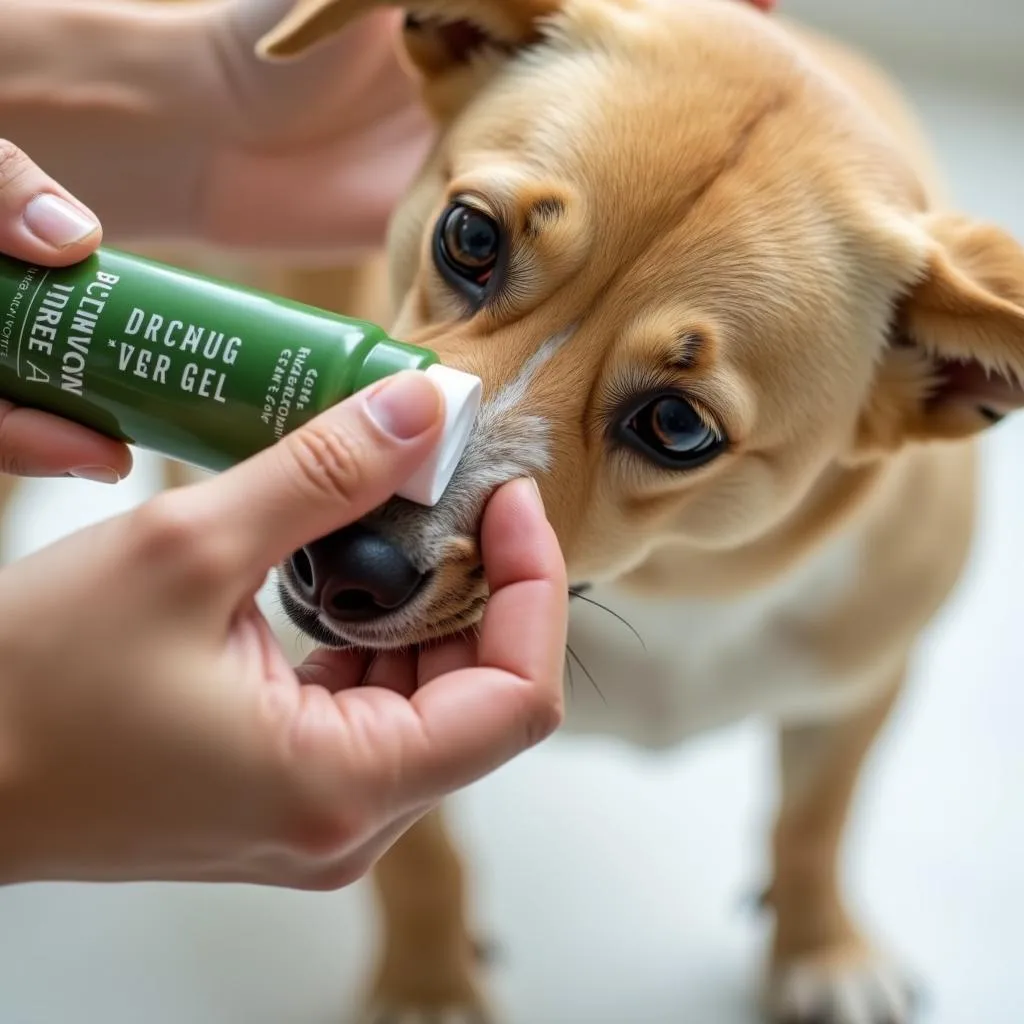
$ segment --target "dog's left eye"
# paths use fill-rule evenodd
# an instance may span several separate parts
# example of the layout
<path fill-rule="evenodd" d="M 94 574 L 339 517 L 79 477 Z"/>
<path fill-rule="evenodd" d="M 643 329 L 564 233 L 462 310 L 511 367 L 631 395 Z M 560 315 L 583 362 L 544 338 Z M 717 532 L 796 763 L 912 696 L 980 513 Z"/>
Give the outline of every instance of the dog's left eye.
<path fill-rule="evenodd" d="M 464 203 L 455 202 L 448 207 L 439 219 L 434 234 L 434 258 L 439 271 L 448 283 L 476 305 L 483 301 L 486 287 L 491 281 L 497 267 L 502 248 L 502 234 L 498 223 L 486 214 Z"/>
<path fill-rule="evenodd" d="M 648 400 L 621 420 L 617 432 L 620 440 L 667 468 L 695 468 L 711 461 L 724 449 L 726 442 L 720 433 L 706 423 L 691 403 L 678 394 L 664 394 Z"/>

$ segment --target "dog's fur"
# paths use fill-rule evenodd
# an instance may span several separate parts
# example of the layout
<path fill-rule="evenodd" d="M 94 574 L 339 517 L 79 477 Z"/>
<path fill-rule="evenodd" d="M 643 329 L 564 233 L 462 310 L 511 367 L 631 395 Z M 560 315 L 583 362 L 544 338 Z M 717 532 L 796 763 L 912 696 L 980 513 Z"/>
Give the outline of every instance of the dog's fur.
<path fill-rule="evenodd" d="M 836 873 L 841 837 L 861 765 L 898 695 L 914 642 L 955 585 L 968 552 L 973 518 L 976 435 L 1020 403 L 1024 366 L 1024 250 L 998 230 L 950 212 L 919 128 L 894 88 L 859 56 L 731 0 L 414 0 L 405 43 L 442 130 L 440 142 L 395 217 L 389 246 L 396 335 L 437 348 L 444 361 L 482 376 L 486 401 L 473 438 L 445 499 L 433 510 L 393 501 L 367 519 L 431 577 L 413 601 L 382 621 L 357 625 L 316 621 L 342 640 L 382 648 L 421 641 L 476 619 L 483 590 L 475 538 L 481 507 L 497 483 L 524 473 L 537 477 L 572 576 L 658 644 L 645 651 L 588 616 L 573 625 L 571 641 L 582 660 L 600 672 L 604 703 L 576 688 L 568 724 L 659 746 L 756 712 L 779 723 L 782 797 L 774 838 L 774 879 L 767 896 L 777 920 L 766 1011 L 776 1020 L 882 1024 L 910 1019 L 910 996 L 898 972 L 872 948 L 845 911 Z M 461 862 L 439 814 L 432 814 L 397 844 L 375 873 L 387 931 L 372 1000 L 379 1023 L 483 1020 Z M 473 315 L 435 268 L 430 244 L 435 221 L 453 197 L 469 197 L 509 232 L 512 252 L 501 288 Z M 728 442 L 719 458 L 691 472 L 667 471 L 618 441 L 614 428 L 636 396 L 661 389 L 682 393 Z M 297 55 L 374 4 L 376 0 L 300 0 L 293 15 L 263 42 L 270 57 Z M 437 18 L 473 23 L 474 33 L 445 29 Z M 308 627 L 317 611 L 299 608 L 295 619 Z"/>
<path fill-rule="evenodd" d="M 1024 368 L 1024 251 L 998 230 L 950 212 L 921 132 L 894 88 L 863 60 L 826 40 L 725 0 L 415 0 L 405 42 L 443 136 L 394 220 L 390 251 L 397 334 L 484 378 L 487 400 L 470 447 L 443 502 L 431 511 L 394 501 L 367 519 L 433 576 L 421 595 L 382 622 L 358 625 L 321 622 L 344 640 L 383 647 L 423 640 L 473 618 L 482 589 L 474 537 L 482 503 L 500 480 L 525 472 L 537 476 L 575 581 L 598 584 L 597 596 L 659 642 L 646 652 L 590 617 L 574 625 L 571 640 L 582 661 L 599 669 L 605 701 L 572 700 L 569 725 L 660 746 L 756 712 L 779 722 L 783 794 L 774 837 L 774 878 L 768 897 L 777 919 L 766 1010 L 775 1020 L 886 1024 L 910 1019 L 911 997 L 898 971 L 874 950 L 845 911 L 837 877 L 840 841 L 861 764 L 897 697 L 914 641 L 953 588 L 968 553 L 973 514 L 976 434 L 1021 403 Z M 460 859 L 436 814 L 402 839 L 376 872 L 387 934 L 373 998 L 380 1020 L 474 1019 L 485 1012 L 475 977 Z M 730 442 L 725 454 L 694 472 L 669 472 L 615 443 L 613 425 L 635 395 L 668 386 L 683 393 Z M 513 237 L 505 282 L 472 316 L 438 271 L 431 252 L 432 227 L 450 200 L 469 196 Z M 270 56 L 296 54 L 337 29 L 375 0 L 300 0 L 293 16 L 263 43 Z M 474 49 L 437 18 L 468 20 L 489 45 Z"/>

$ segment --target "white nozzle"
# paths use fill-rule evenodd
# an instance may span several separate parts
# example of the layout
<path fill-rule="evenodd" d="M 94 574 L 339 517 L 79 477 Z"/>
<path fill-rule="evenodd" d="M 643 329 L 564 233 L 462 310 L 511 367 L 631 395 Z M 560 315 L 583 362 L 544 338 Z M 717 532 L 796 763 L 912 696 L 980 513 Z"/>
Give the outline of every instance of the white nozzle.
<path fill-rule="evenodd" d="M 449 483 L 468 442 L 480 405 L 482 393 L 482 383 L 476 376 L 435 363 L 425 371 L 443 393 L 446 407 L 444 429 L 440 440 L 428 458 L 397 492 L 402 498 L 430 507 L 438 503 Z"/>

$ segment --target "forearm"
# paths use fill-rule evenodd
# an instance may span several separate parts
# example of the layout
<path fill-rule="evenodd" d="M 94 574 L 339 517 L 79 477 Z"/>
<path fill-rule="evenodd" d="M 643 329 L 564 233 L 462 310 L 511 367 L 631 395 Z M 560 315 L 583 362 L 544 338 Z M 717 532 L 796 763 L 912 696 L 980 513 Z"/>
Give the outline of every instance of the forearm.
<path fill-rule="evenodd" d="M 21 797 L 17 787 L 17 780 L 11 773 L 11 766 L 3 762 L 3 758 L 8 752 L 0 751 L 0 887 L 36 880 L 30 865 L 31 857 L 27 850 L 26 837 Z"/>
<path fill-rule="evenodd" d="M 167 237 L 190 232 L 195 216 L 197 185 L 218 111 L 210 99 L 213 89 L 206 35 L 195 30 L 201 7 L 94 0 L 0 0 L 0 136 L 8 137 L 101 217 L 109 238 Z"/>
<path fill-rule="evenodd" d="M 15 687 L 9 670 L 0 677 L 0 887 L 26 880 L 28 855 L 27 848 L 33 842 L 27 836 L 23 795 L 27 759 L 15 720 Z M 0 652 L 6 658 L 10 653 L 0 637 Z"/>

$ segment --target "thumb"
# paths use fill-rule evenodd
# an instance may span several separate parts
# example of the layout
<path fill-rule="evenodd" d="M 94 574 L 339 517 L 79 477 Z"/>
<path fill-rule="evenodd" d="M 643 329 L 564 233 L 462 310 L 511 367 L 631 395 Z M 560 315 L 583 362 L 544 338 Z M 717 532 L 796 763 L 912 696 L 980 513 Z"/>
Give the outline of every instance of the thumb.
<path fill-rule="evenodd" d="M 204 522 L 223 535 L 219 542 L 240 576 L 269 569 L 303 545 L 351 523 L 387 500 L 416 470 L 439 440 L 444 417 L 444 399 L 437 386 L 422 372 L 407 371 L 386 379 L 337 405 L 285 437 L 273 447 L 197 487 L 206 493 L 196 496 L 204 511 Z"/>
<path fill-rule="evenodd" d="M 101 228 L 96 216 L 51 179 L 13 143 L 0 138 L 0 253 L 47 266 L 64 266 L 82 260 L 100 244 Z"/>

